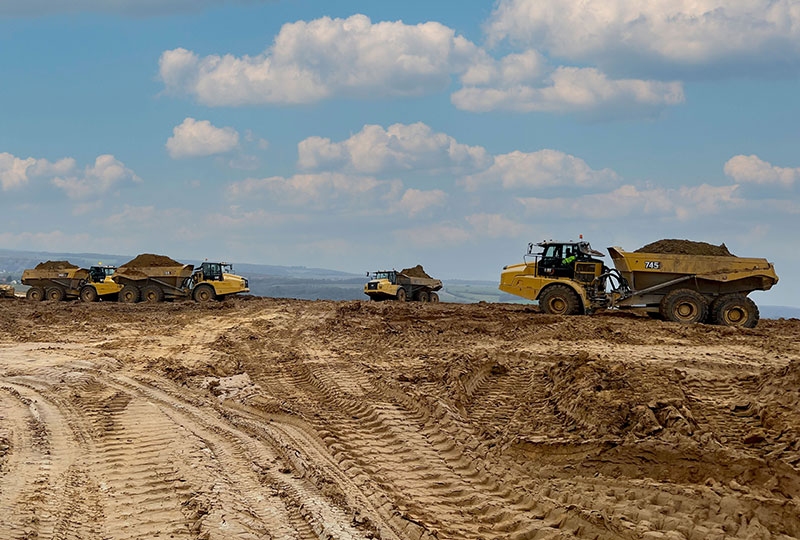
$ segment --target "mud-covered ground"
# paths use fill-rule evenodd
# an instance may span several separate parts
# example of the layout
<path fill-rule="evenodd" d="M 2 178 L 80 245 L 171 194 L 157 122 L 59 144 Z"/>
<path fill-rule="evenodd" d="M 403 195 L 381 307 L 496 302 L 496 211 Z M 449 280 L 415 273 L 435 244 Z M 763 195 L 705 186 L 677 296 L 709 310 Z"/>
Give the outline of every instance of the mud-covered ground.
<path fill-rule="evenodd" d="M 184 538 L 207 539 L 309 539 L 316 538 L 447 539 L 600 538 L 641 539 L 800 538 L 800 321 L 764 321 L 754 330 L 679 325 L 619 314 L 564 318 L 539 314 L 528 306 L 325 302 L 239 298 L 206 306 L 184 303 L 149 305 L 27 303 L 22 300 L 0 300 L 0 538 L 52 539 Z"/>

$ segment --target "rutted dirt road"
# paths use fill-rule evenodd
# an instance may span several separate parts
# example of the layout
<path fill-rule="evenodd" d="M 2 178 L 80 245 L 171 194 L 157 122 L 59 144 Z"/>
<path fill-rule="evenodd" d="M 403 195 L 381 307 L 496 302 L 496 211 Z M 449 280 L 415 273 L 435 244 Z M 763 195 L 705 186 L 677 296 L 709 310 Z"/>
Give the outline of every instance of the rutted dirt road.
<path fill-rule="evenodd" d="M 207 306 L 182 303 L 155 305 L 0 302 L 0 539 L 111 539 L 130 538 L 309 539 L 322 538 L 441 539 L 608 538 L 631 539 L 800 538 L 800 321 L 764 321 L 753 331 L 707 326 L 688 327 L 622 315 L 562 318 L 539 314 L 524 306 L 321 302 L 241 298 Z"/>

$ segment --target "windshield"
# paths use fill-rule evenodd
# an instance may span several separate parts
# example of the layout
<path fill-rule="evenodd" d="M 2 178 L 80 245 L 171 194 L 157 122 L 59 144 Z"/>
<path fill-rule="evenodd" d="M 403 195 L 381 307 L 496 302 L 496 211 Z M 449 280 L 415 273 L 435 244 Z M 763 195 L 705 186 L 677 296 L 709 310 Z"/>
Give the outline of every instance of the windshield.
<path fill-rule="evenodd" d="M 112 276 L 114 273 L 116 269 L 111 267 L 108 267 L 103 269 L 105 277 L 106 276 Z"/>
<path fill-rule="evenodd" d="M 222 272 L 225 273 L 232 274 L 233 272 L 233 265 L 224 263 L 221 266 Z"/>
<path fill-rule="evenodd" d="M 377 272 L 373 273 L 373 279 L 378 280 L 387 280 L 391 281 L 393 280 L 394 272 Z"/>

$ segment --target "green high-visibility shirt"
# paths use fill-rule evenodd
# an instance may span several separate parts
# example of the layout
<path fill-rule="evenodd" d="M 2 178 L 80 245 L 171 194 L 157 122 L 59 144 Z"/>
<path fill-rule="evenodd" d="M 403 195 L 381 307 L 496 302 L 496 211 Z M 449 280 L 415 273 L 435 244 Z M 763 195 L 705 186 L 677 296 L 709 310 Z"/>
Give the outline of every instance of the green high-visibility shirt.
<path fill-rule="evenodd" d="M 565 265 L 567 265 L 573 262 L 578 257 L 574 256 L 570 256 L 562 260 L 562 264 Z"/>

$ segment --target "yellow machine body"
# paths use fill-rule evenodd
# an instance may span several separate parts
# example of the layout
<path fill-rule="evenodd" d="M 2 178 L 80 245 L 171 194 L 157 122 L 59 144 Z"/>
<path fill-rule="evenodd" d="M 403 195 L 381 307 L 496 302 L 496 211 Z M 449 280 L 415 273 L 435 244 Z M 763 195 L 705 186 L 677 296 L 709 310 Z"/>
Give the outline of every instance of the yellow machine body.
<path fill-rule="evenodd" d="M 244 277 L 233 274 L 223 273 L 222 276 L 222 281 L 211 281 L 203 280 L 198 282 L 198 284 L 205 283 L 212 285 L 217 296 L 223 296 L 231 294 L 246 293 L 250 291 L 248 282 Z"/>
<path fill-rule="evenodd" d="M 364 285 L 364 293 L 371 298 L 378 299 L 384 299 L 395 298 L 400 285 L 391 283 L 388 279 L 374 279 Z"/>
<path fill-rule="evenodd" d="M 585 290 L 580 281 L 564 277 L 547 277 L 538 275 L 538 266 L 536 262 L 531 263 L 524 263 L 508 266 L 502 271 L 499 289 L 504 292 L 534 301 L 539 299 L 542 291 L 549 285 L 560 284 L 569 287 L 578 295 L 585 309 L 589 303 Z M 602 272 L 602 263 L 577 263 L 576 270 L 587 277 L 591 276 L 590 282 Z M 581 269 L 577 268 L 579 264 Z"/>

